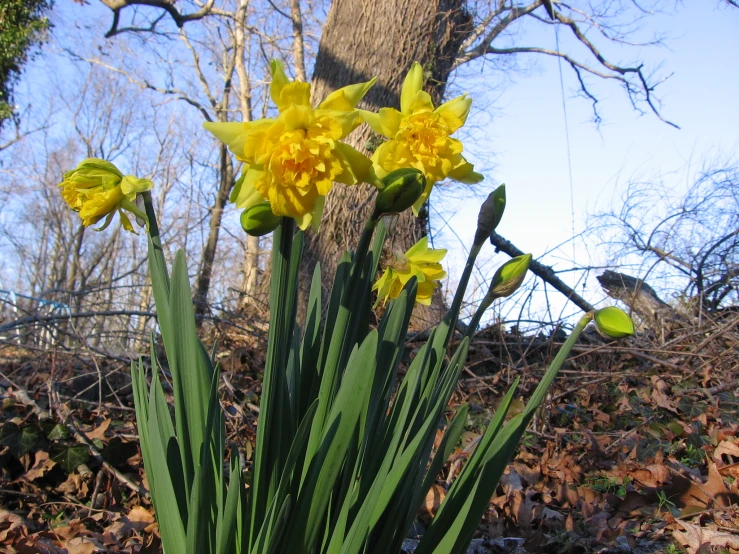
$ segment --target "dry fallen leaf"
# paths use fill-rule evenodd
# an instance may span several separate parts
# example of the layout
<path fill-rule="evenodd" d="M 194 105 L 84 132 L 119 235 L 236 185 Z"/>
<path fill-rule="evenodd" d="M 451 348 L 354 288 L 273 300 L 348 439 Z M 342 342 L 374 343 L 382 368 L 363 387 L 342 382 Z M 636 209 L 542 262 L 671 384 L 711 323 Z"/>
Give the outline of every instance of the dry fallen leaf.
<path fill-rule="evenodd" d="M 111 419 L 107 418 L 99 425 L 93 430 L 85 433 L 87 437 L 91 440 L 98 439 L 103 440 L 106 432 L 111 423 Z"/>
<path fill-rule="evenodd" d="M 425 498 L 424 504 L 423 504 L 418 513 L 419 518 L 428 523 L 436 514 L 441 504 L 444 500 L 446 495 L 444 488 L 439 485 L 433 485 L 429 490 Z"/>
<path fill-rule="evenodd" d="M 70 554 L 92 554 L 96 552 L 97 548 L 95 544 L 87 538 L 77 537 L 65 542 L 64 546 Z"/>
<path fill-rule="evenodd" d="M 28 481 L 33 481 L 44 476 L 44 475 L 57 464 L 52 460 L 50 460 L 48 452 L 42 451 L 35 452 L 35 461 L 32 467 L 26 472 L 25 476 Z"/>
<path fill-rule="evenodd" d="M 27 524 L 21 516 L 7 510 L 0 508 L 0 543 L 4 542 L 10 532 L 23 527 L 27 527 Z"/>
<path fill-rule="evenodd" d="M 725 440 L 718 444 L 718 445 L 714 451 L 713 457 L 715 462 L 719 465 L 723 465 L 731 462 L 730 457 L 726 460 L 722 459 L 724 455 L 730 456 L 739 459 L 739 445 L 731 441 Z"/>
<path fill-rule="evenodd" d="M 690 554 L 695 554 L 702 546 L 707 545 L 714 547 L 739 549 L 739 536 L 732 534 L 722 532 L 717 530 L 709 529 L 680 520 L 675 520 L 685 531 L 674 530 L 673 533 L 674 537 L 682 544 L 690 549 Z"/>

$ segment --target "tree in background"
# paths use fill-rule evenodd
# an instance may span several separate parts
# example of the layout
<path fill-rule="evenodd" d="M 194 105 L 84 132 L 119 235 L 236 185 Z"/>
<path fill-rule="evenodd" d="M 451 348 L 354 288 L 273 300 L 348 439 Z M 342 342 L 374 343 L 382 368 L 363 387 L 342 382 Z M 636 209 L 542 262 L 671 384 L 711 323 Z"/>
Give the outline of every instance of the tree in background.
<path fill-rule="evenodd" d="M 598 82 L 619 86 L 637 111 L 650 112 L 661 118 L 660 105 L 653 93 L 662 78 L 639 63 L 620 64 L 619 58 L 634 57 L 641 37 L 647 45 L 659 42 L 631 34 L 639 23 L 670 2 L 655 0 L 637 3 L 627 0 L 572 5 L 538 0 L 473 1 L 469 0 L 379 0 L 371 4 L 356 0 L 336 0 L 316 3 L 298 0 L 181 0 L 175 3 L 163 0 L 100 0 L 111 12 L 110 26 L 104 38 L 97 19 L 93 26 L 64 25 L 54 35 L 67 41 L 59 50 L 69 53 L 74 61 L 94 64 L 123 78 L 140 89 L 140 105 L 155 106 L 160 114 L 176 105 L 178 122 L 195 141 L 192 149 L 179 154 L 188 167 L 177 180 L 188 199 L 180 237 L 192 256 L 197 312 L 202 317 L 232 289 L 246 298 L 262 289 L 257 277 L 261 275 L 259 239 L 233 231 L 237 221 L 227 209 L 227 199 L 241 167 L 224 148 L 203 140 L 197 132 L 201 121 L 248 121 L 272 114 L 267 87 L 269 58 L 280 58 L 296 78 L 307 80 L 312 70 L 314 96 L 318 97 L 349 82 L 378 76 L 379 80 L 361 107 L 374 110 L 382 106 L 397 106 L 400 83 L 413 60 L 423 64 L 427 89 L 437 106 L 448 91 L 448 84 L 460 67 L 491 77 L 518 70 L 518 60 L 531 54 L 557 59 L 573 71 L 582 96 L 593 102 L 593 118 L 598 120 Z M 327 200 L 328 206 L 320 234 L 308 238 L 307 256 L 314 262 L 321 261 L 325 275 L 331 275 L 336 252 L 356 244 L 357 229 L 332 206 L 338 194 L 360 211 L 372 203 L 370 186 L 336 187 Z M 427 219 L 406 215 L 397 221 L 391 248 L 403 251 L 428 229 Z M 382 139 L 363 125 L 349 138 L 352 145 L 370 152 Z M 243 269 L 243 286 L 235 282 L 234 259 Z M 417 314 L 423 319 L 434 320 L 434 315 Z M 246 260 L 233 252 L 246 251 Z M 261 247 L 269 247 L 269 239 L 262 241 Z M 143 128 L 141 138 L 152 133 Z M 550 47 L 557 36 L 557 48 Z M 144 174 L 156 169 L 144 167 Z M 89 38 L 97 32 L 97 42 Z"/>
<path fill-rule="evenodd" d="M 15 110 L 13 104 L 13 88 L 19 77 L 23 66 L 43 40 L 46 32 L 51 26 L 46 15 L 51 8 L 53 0 L 3 0 L 0 4 L 0 128 L 6 120 L 13 117 Z"/>
<path fill-rule="evenodd" d="M 630 268 L 644 281 L 671 295 L 667 300 L 678 300 L 680 308 L 694 315 L 705 313 L 712 314 L 739 302 L 739 164 L 735 158 L 718 157 L 704 161 L 700 169 L 686 179 L 692 182 L 685 192 L 675 193 L 673 179 L 660 176 L 631 180 L 615 210 L 597 215 L 594 222 L 599 227 L 597 235 L 603 237 L 615 265 Z"/>
<path fill-rule="evenodd" d="M 100 0 L 114 12 L 109 37 L 126 33 L 157 35 L 174 24 L 181 34 L 191 26 L 220 26 L 227 33 L 234 33 L 241 25 L 248 36 L 255 37 L 262 52 L 251 50 L 252 58 L 269 51 L 287 61 L 299 79 L 306 77 L 306 69 L 314 60 L 313 97 L 324 97 L 327 91 L 376 76 L 379 82 L 366 97 L 361 107 L 374 110 L 383 106 L 398 106 L 399 90 L 403 77 L 413 61 L 420 61 L 426 72 L 426 87 L 438 105 L 455 70 L 472 62 L 486 71 L 511 71 L 518 57 L 530 54 L 558 58 L 573 70 L 582 95 L 593 103 L 593 118 L 599 121 L 598 98 L 592 87 L 597 79 L 620 86 L 637 112 L 650 112 L 662 119 L 659 103 L 653 93 L 663 78 L 640 63 L 623 63 L 616 59 L 632 48 L 659 43 L 655 38 L 639 43 L 634 33 L 639 24 L 669 3 L 659 0 L 644 3 L 625 0 L 574 5 L 540 0 L 502 0 L 490 1 L 450 0 L 333 0 L 324 21 L 312 12 L 320 11 L 320 6 L 298 0 L 249 4 L 246 18 L 233 17 L 235 5 L 228 0 L 171 4 L 164 0 Z M 320 261 L 327 275 L 332 275 L 337 252 L 355 244 L 360 231 L 353 223 L 363 220 L 362 214 L 349 220 L 338 216 L 331 210 L 341 196 L 341 205 L 353 205 L 361 212 L 368 208 L 373 191 L 368 185 L 349 188 L 335 187 L 328 197 L 321 234 L 308 237 L 306 255 L 314 262 Z M 428 230 L 425 217 L 404 216 L 395 227 L 393 248 L 404 251 Z M 371 151 L 379 139 L 365 126 L 348 139 L 353 146 Z M 315 35 L 306 32 L 306 16 L 323 25 L 310 27 L 310 32 L 320 32 L 320 42 L 314 55 L 306 45 L 305 37 L 315 41 Z M 220 118 L 232 118 L 239 106 L 216 106 Z M 198 277 L 197 295 L 201 304 L 207 295 L 208 281 Z M 552 35 L 545 32 L 527 34 L 527 44 L 517 37 L 521 30 L 552 30 Z M 280 25 L 253 24 L 259 21 L 269 21 L 270 14 L 277 14 Z M 223 199 L 229 184 L 222 178 L 218 195 Z M 216 248 L 209 242 L 203 256 L 211 258 Z M 249 74 L 252 83 L 259 83 L 264 76 Z M 194 47 L 202 50 L 213 46 L 204 41 Z M 557 48 L 548 46 L 553 34 L 557 36 Z M 219 217 L 210 219 L 215 230 L 219 224 Z M 239 80 L 238 76 L 225 81 L 228 86 Z M 206 258 L 200 267 L 210 266 Z M 193 37 L 201 32 L 190 30 Z"/>

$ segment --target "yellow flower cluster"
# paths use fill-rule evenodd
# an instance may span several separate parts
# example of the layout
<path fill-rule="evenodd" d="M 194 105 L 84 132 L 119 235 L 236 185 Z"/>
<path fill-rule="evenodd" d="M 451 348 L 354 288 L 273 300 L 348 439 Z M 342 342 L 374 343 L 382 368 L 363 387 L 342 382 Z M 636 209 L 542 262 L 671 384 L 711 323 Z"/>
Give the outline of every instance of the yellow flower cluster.
<path fill-rule="evenodd" d="M 382 179 L 395 170 L 412 168 L 423 173 L 425 188 L 413 207 L 416 214 L 436 183 L 448 178 L 467 183 L 477 183 L 483 178 L 464 157 L 462 143 L 450 136 L 466 122 L 472 100 L 463 95 L 434 108 L 430 95 L 423 90 L 423 68 L 415 62 L 405 79 L 400 96 L 400 110 L 387 107 L 376 113 L 358 109 L 357 105 L 375 83 L 375 79 L 342 88 L 332 93 L 315 108 L 310 104 L 311 86 L 307 83 L 289 81 L 281 62 L 273 60 L 270 65 L 271 76 L 270 95 L 278 111 L 277 117 L 248 122 L 208 122 L 204 127 L 226 145 L 244 165 L 229 199 L 245 211 L 260 206 L 275 215 L 294 218 L 302 230 L 312 225 L 317 231 L 325 198 L 336 182 L 348 185 L 367 182 L 380 188 L 384 186 Z M 65 175 L 61 185 L 63 198 L 80 216 L 86 227 L 106 218 L 101 230 L 109 225 L 115 213 L 119 213 L 125 230 L 134 231 L 124 210 L 145 218 L 135 204 L 136 194 L 152 189 L 151 181 L 122 174 L 110 161 L 88 159 Z M 379 299 L 394 298 L 413 275 L 418 279 L 417 302 L 428 304 L 439 281 L 445 274 L 439 263 L 446 251 L 428 249 L 426 239 L 422 239 L 404 255 L 398 254 L 375 286 Z M 387 139 L 374 153 L 371 160 L 343 141 L 363 121 Z"/>
<path fill-rule="evenodd" d="M 269 201 L 274 214 L 294 218 L 302 230 L 312 224 L 317 228 L 323 206 L 323 200 L 336 181 L 350 186 L 370 179 L 371 161 L 355 149 L 341 141 L 363 121 L 356 107 L 376 80 L 342 88 L 332 93 L 316 109 L 310 106 L 310 83 L 289 82 L 281 62 L 274 59 L 271 63 L 272 82 L 270 92 L 279 113 L 278 117 L 243 123 L 204 123 L 205 128 L 226 144 L 239 160 L 246 164 L 231 196 L 231 201 L 239 208 L 247 209 L 265 200 Z"/>
<path fill-rule="evenodd" d="M 430 305 L 434 290 L 439 286 L 439 281 L 447 275 L 440 263 L 447 253 L 446 249 L 428 249 L 428 237 L 424 237 L 404 254 L 400 253 L 394 253 L 392 258 L 383 274 L 373 287 L 377 292 L 377 303 L 386 303 L 388 299 L 397 298 L 408 281 L 414 276 L 417 280 L 416 302 L 426 305 Z"/>
<path fill-rule="evenodd" d="M 484 177 L 473 171 L 473 167 L 462 155 L 463 147 L 460 141 L 449 136 L 466 123 L 472 100 L 465 95 L 452 99 L 435 109 L 430 94 L 422 90 L 423 80 L 423 68 L 416 61 L 407 75 L 402 88 L 400 101 L 401 109 L 383 108 L 377 113 L 362 111 L 362 116 L 375 132 L 390 139 L 378 147 L 372 158 L 377 176 L 381 177 L 394 170 L 410 166 L 424 173 L 426 180 L 426 189 L 413 207 L 415 215 L 430 195 L 433 185 L 447 178 L 470 184 L 479 183 Z"/>
<path fill-rule="evenodd" d="M 76 169 L 65 173 L 63 181 L 59 185 L 63 199 L 75 211 L 79 213 L 83 225 L 90 226 L 105 218 L 105 222 L 98 230 L 107 229 L 117 211 L 120 215 L 124 229 L 134 232 L 131 222 L 124 209 L 145 219 L 145 216 L 134 203 L 137 194 L 150 190 L 152 186 L 151 180 L 138 178 L 132 175 L 123 175 L 113 163 L 100 159 L 90 158 L 82 161 Z"/>

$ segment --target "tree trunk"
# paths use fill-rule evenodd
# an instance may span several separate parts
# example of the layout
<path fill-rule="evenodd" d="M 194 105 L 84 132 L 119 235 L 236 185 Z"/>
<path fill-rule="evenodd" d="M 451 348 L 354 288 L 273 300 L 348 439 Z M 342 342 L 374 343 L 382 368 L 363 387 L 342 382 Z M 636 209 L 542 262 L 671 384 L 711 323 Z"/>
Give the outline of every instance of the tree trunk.
<path fill-rule="evenodd" d="M 460 46 L 472 30 L 472 18 L 465 8 L 466 0 L 376 0 L 370 3 L 363 0 L 333 0 L 324 26 L 314 71 L 312 90 L 315 104 L 336 88 L 378 77 L 377 83 L 366 96 L 360 107 L 375 111 L 386 106 L 399 108 L 400 91 L 404 77 L 415 60 L 427 69 L 426 88 L 438 106 Z M 349 187 L 337 184 L 327 197 L 319 235 L 309 233 L 306 242 L 305 258 L 311 275 L 316 262 L 320 261 L 324 277 L 333 276 L 339 259 L 344 250 L 355 248 L 364 223 L 373 207 L 374 192 L 368 184 Z M 405 251 L 427 232 L 425 210 L 418 219 L 408 210 L 399 216 L 393 232 L 389 234 L 386 249 Z M 412 327 L 419 329 L 437 323 L 444 302 L 439 293 L 430 307 L 417 306 Z M 348 143 L 368 154 L 373 132 L 364 124 L 347 139 Z"/>
<path fill-rule="evenodd" d="M 219 234 L 224 208 L 234 182 L 233 167 L 230 155 L 223 144 L 220 149 L 220 182 L 215 201 L 210 216 L 208 237 L 204 248 L 197 279 L 195 297 L 195 315 L 198 328 L 202 326 L 203 318 L 208 312 L 208 305 L 207 298 L 211 281 Z"/>

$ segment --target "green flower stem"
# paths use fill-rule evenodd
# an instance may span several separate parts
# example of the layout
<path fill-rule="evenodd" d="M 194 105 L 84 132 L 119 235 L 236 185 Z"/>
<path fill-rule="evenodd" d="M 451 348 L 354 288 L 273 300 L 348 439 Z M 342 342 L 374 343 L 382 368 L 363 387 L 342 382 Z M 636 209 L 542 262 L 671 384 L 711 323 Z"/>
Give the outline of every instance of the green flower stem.
<path fill-rule="evenodd" d="M 572 332 L 559 351 L 532 395 L 526 406 L 524 413 L 524 417 L 530 417 L 543 401 L 559 371 L 567 358 L 582 332 L 593 319 L 593 312 L 587 312 L 577 323 Z"/>
<path fill-rule="evenodd" d="M 474 266 L 477 257 L 484 243 L 481 243 L 472 245 L 460 281 L 451 306 L 444 318 L 449 324 L 446 337 L 444 339 L 444 346 L 448 345 L 454 332 L 457 322 L 462 303 Z"/>
<path fill-rule="evenodd" d="M 322 365 L 319 369 L 320 377 L 319 399 L 324 399 L 318 406 L 313 424 L 314 428 L 310 436 L 307 450 L 310 456 L 316 451 L 321 435 L 320 431 L 324 426 L 339 387 L 347 361 L 357 340 L 353 340 L 361 327 L 358 320 L 362 316 L 357 299 L 362 295 L 359 286 L 363 276 L 363 270 L 373 234 L 378 222 L 369 218 L 365 225 L 352 261 L 351 269 L 346 286 L 344 287 L 326 354 L 322 356 Z"/>
<path fill-rule="evenodd" d="M 289 325 L 288 319 L 292 310 L 289 276 L 295 230 L 295 220 L 285 217 L 275 231 L 273 237 L 272 260 L 272 273 L 270 287 L 270 321 L 263 387 L 261 399 L 259 423 L 257 427 L 257 449 L 254 467 L 251 527 L 250 537 L 255 538 L 264 520 L 269 505 L 277 488 L 284 458 L 288 452 L 282 452 L 282 446 L 287 438 L 283 436 L 283 429 L 289 416 L 281 411 L 286 399 L 282 398 L 282 381 L 286 378 L 285 370 L 292 334 L 285 332 Z"/>
<path fill-rule="evenodd" d="M 494 299 L 491 295 L 486 295 L 483 299 L 475 312 L 466 332 L 465 335 L 471 339 L 475 333 L 480 323 L 481 318 L 487 309 L 492 305 Z"/>
<path fill-rule="evenodd" d="M 335 329 L 344 329 L 345 335 L 341 337 L 334 337 L 330 344 L 328 359 L 334 359 L 338 362 L 337 367 L 343 367 L 355 343 L 346 339 L 349 333 L 355 333 L 357 322 L 352 321 L 352 316 L 358 317 L 353 309 L 354 299 L 359 292 L 358 286 L 359 284 L 373 234 L 378 222 L 369 218 L 365 224 L 355 253 L 349 278 L 349 285 L 343 290 L 343 295 Z M 333 384 L 332 391 L 336 391 L 339 385 L 338 380 Z M 340 357 L 334 357 L 340 352 Z"/>
<path fill-rule="evenodd" d="M 145 213 L 148 220 L 148 233 L 154 243 L 161 249 L 160 233 L 156 216 L 156 213 L 154 209 L 152 197 L 150 191 L 146 191 L 141 193 L 144 201 Z"/>
<path fill-rule="evenodd" d="M 372 277 L 376 274 L 378 270 L 382 251 L 387 235 L 388 229 L 383 216 L 376 226 L 376 231 L 371 251 L 374 253 L 374 257 L 372 271 Z"/>

